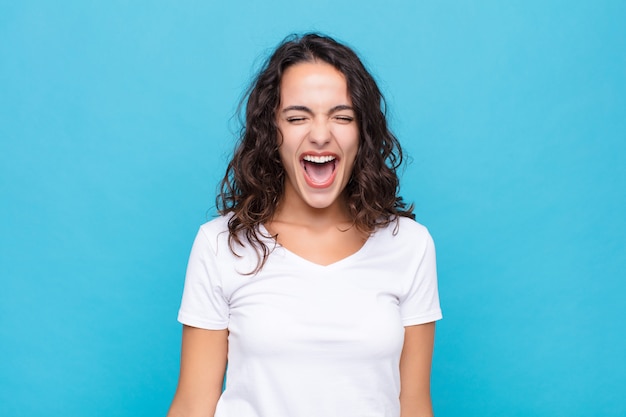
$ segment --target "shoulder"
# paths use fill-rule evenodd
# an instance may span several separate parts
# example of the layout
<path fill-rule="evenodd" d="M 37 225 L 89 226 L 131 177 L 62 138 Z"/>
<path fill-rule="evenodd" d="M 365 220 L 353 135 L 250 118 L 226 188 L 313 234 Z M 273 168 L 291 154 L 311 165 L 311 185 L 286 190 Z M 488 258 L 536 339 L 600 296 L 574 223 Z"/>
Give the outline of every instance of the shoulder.
<path fill-rule="evenodd" d="M 406 217 L 397 217 L 388 224 L 376 230 L 375 234 L 381 235 L 381 237 L 403 243 L 410 243 L 414 244 L 418 242 L 426 242 L 432 240 L 429 230 L 423 225 L 416 221 Z"/>
<path fill-rule="evenodd" d="M 409 218 L 403 217 L 398 217 L 386 225 L 378 228 L 370 238 L 368 242 L 368 247 L 376 252 L 382 252 L 393 255 L 404 262 L 408 259 L 414 260 L 419 263 L 428 253 L 434 253 L 434 245 L 433 240 L 429 231 L 425 226 Z"/>
<path fill-rule="evenodd" d="M 228 245 L 228 222 L 231 216 L 219 216 L 201 225 L 196 238 L 196 241 L 203 241 L 211 248 L 214 253 L 217 253 L 218 249 L 225 244 Z"/>
<path fill-rule="evenodd" d="M 238 239 L 230 239 L 229 224 L 232 214 L 219 216 L 209 221 L 201 226 L 196 238 L 196 242 L 201 241 L 200 245 L 206 247 L 218 258 L 226 263 L 230 262 L 248 265 L 252 260 L 256 262 L 257 254 L 254 245 L 250 244 L 242 231 L 237 234 Z M 251 270 L 255 268 L 249 268 L 246 270 Z"/>
<path fill-rule="evenodd" d="M 223 232 L 228 232 L 228 223 L 231 216 L 219 216 L 207 222 L 200 226 L 200 230 L 205 234 L 212 236 L 219 234 Z"/>

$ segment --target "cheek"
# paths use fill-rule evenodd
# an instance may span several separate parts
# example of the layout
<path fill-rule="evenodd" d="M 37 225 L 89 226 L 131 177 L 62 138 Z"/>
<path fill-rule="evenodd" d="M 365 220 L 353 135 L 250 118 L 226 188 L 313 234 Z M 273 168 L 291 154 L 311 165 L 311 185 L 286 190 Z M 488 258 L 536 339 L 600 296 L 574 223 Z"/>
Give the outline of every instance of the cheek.
<path fill-rule="evenodd" d="M 351 160 L 350 167 L 350 171 L 353 171 L 357 156 L 359 152 L 360 148 L 360 137 L 357 131 L 355 135 L 355 136 L 351 142 L 349 157 Z"/>
<path fill-rule="evenodd" d="M 356 156 L 359 148 L 359 144 L 360 138 L 357 129 L 352 129 L 344 136 L 345 140 L 343 142 L 342 146 L 345 153 L 347 157 L 354 159 Z"/>
<path fill-rule="evenodd" d="M 289 163 L 289 159 L 285 151 L 284 146 L 280 146 L 279 149 L 279 154 L 281 165 L 282 165 L 284 169 L 288 167 Z"/>
<path fill-rule="evenodd" d="M 286 140 L 284 140 L 279 147 L 279 155 L 281 164 L 284 170 L 288 172 L 295 170 L 297 167 L 298 161 L 296 161 L 296 156 L 297 152 L 293 144 Z"/>
<path fill-rule="evenodd" d="M 332 134 L 336 139 L 342 149 L 346 151 L 354 147 L 358 147 L 359 141 L 359 131 L 357 127 L 353 125 L 340 125 L 333 128 Z"/>
<path fill-rule="evenodd" d="M 285 152 L 290 151 L 294 152 L 300 145 L 306 132 L 304 128 L 300 126 L 289 126 L 281 128 L 278 136 L 278 142 L 281 149 L 284 148 Z"/>

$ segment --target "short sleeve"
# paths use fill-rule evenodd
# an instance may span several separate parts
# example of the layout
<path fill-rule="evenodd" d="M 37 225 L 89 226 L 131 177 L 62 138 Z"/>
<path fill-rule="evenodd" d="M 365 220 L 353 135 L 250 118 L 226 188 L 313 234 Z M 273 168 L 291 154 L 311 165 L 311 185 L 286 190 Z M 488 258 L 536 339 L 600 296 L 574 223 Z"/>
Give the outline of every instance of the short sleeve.
<path fill-rule="evenodd" d="M 226 329 L 229 321 L 229 305 L 223 294 L 223 288 L 218 271 L 216 253 L 202 227 L 197 235 L 192 248 L 188 263 L 182 299 L 177 321 L 189 326 L 214 330 Z"/>
<path fill-rule="evenodd" d="M 427 323 L 441 319 L 442 315 L 439 299 L 437 280 L 436 259 L 434 243 L 429 233 L 424 229 L 426 235 L 424 248 L 415 271 L 412 275 L 412 280 L 408 285 L 408 289 L 405 296 L 400 301 L 400 311 L 403 325 L 407 326 Z"/>

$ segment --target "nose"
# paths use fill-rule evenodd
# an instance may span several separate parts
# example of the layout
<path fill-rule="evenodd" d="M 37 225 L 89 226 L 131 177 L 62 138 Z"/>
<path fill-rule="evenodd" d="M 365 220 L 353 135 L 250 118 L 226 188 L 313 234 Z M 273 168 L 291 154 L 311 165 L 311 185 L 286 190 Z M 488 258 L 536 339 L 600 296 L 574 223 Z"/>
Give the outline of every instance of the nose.
<path fill-rule="evenodd" d="M 309 140 L 313 143 L 319 146 L 322 146 L 330 142 L 332 135 L 328 120 L 324 120 L 316 119 L 312 124 L 311 129 L 309 135 Z"/>

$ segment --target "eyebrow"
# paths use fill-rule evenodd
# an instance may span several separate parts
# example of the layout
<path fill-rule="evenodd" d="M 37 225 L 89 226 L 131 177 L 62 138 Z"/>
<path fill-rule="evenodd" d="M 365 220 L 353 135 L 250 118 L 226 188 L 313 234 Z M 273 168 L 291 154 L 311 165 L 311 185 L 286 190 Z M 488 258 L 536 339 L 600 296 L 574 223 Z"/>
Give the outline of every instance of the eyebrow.
<path fill-rule="evenodd" d="M 294 106 L 289 106 L 282 110 L 282 113 L 285 113 L 289 111 L 302 111 L 313 115 L 313 111 L 309 108 L 305 106 L 297 105 L 292 105 Z M 333 107 L 329 110 L 328 114 L 331 114 L 339 111 L 346 110 L 354 111 L 353 107 L 352 107 L 348 105 L 338 105 Z"/>

